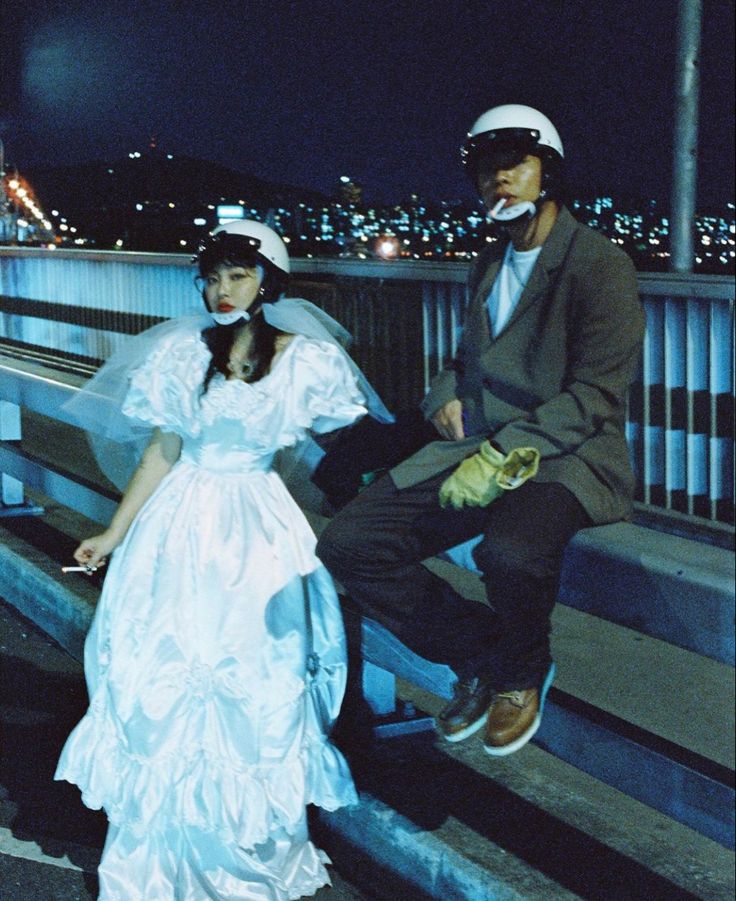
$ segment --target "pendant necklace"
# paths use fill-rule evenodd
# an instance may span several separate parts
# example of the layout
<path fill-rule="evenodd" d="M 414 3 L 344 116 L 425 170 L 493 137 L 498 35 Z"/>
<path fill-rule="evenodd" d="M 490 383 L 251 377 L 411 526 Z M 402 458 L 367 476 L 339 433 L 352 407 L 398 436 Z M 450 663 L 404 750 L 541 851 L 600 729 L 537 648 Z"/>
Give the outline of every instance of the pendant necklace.
<path fill-rule="evenodd" d="M 248 358 L 252 341 L 252 337 L 249 331 L 245 329 L 242 334 L 234 341 L 226 367 L 229 373 L 236 379 L 244 379 L 251 375 L 255 366 Z"/>
<path fill-rule="evenodd" d="M 244 379 L 253 373 L 253 364 L 248 361 L 237 359 L 230 359 L 228 362 L 226 367 L 233 377 L 237 379 Z"/>

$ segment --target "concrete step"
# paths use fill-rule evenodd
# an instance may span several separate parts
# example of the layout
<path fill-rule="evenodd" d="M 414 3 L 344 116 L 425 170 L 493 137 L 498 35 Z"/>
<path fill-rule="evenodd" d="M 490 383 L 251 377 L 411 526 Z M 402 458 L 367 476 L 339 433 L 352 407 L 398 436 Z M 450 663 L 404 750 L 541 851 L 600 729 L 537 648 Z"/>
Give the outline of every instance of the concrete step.
<path fill-rule="evenodd" d="M 374 743 L 366 736 L 370 731 L 346 720 L 341 738 L 362 792 L 358 807 L 320 816 L 314 827 L 345 878 L 373 888 L 379 898 L 497 899 L 655 898 L 733 898 L 734 852 L 584 773 L 533 744 L 507 759 L 491 759 L 482 752 L 477 736 L 459 745 L 440 744 L 430 732 Z M 725 721 L 733 712 L 732 683 L 725 665 L 563 606 L 555 612 L 555 654 L 559 668 L 558 688 L 602 709 L 609 710 L 725 766 L 733 766 L 733 748 Z M 79 538 L 96 526 L 44 497 L 33 496 L 46 510 L 44 516 L 0 523 L 0 593 L 78 656 L 101 579 L 59 574 Z M 430 715 L 436 714 L 441 697 L 400 682 L 399 695 Z M 691 728 L 694 711 L 706 717 L 706 728 L 696 731 Z M 719 740 L 707 738 L 711 727 Z"/>
<path fill-rule="evenodd" d="M 733 897 L 733 855 L 726 849 L 585 774 L 532 744 L 507 759 L 492 759 L 482 752 L 479 739 L 450 746 L 426 732 L 389 740 L 348 754 L 362 792 L 360 807 L 320 815 L 333 837 L 324 846 L 343 861 L 353 853 L 390 871 L 383 879 L 401 879 L 402 896 L 418 890 L 435 899 L 534 899 L 538 901 L 579 898 L 620 899 L 724 899 Z M 405 694 L 419 705 L 425 701 L 407 685 Z M 423 704 L 432 713 L 439 708 L 434 700 Z"/>

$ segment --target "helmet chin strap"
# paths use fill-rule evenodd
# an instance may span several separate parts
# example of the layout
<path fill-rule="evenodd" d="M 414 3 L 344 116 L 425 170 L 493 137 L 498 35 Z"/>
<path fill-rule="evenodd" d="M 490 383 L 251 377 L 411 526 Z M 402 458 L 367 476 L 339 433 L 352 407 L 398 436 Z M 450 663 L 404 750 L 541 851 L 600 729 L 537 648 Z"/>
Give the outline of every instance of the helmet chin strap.
<path fill-rule="evenodd" d="M 216 312 L 212 311 L 208 311 L 210 316 L 216 324 L 226 326 L 233 325 L 241 319 L 246 322 L 250 321 L 251 316 L 249 312 L 245 310 L 235 310 L 225 313 Z"/>
<path fill-rule="evenodd" d="M 536 202 L 528 201 L 523 201 L 509 206 L 505 206 L 505 198 L 501 198 L 498 202 L 487 214 L 487 221 L 503 223 L 513 221 L 525 217 L 533 219 L 538 212 L 537 205 L 546 198 L 546 190 L 542 190 L 539 195 Z"/>

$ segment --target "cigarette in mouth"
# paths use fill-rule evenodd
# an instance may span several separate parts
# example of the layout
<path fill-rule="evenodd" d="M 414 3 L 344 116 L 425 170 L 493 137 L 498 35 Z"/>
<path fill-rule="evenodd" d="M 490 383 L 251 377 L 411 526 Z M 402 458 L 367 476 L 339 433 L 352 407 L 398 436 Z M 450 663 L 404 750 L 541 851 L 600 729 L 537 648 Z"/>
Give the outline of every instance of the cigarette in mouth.
<path fill-rule="evenodd" d="M 502 196 L 498 201 L 494 207 L 490 210 L 489 215 L 490 218 L 495 218 L 500 211 L 506 203 L 506 198 Z"/>

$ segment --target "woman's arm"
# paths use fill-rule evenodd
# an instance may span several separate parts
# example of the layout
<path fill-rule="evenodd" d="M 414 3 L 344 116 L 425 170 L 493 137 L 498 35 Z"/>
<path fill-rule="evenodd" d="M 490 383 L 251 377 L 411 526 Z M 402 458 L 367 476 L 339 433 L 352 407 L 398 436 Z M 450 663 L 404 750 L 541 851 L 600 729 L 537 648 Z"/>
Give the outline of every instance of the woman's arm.
<path fill-rule="evenodd" d="M 122 541 L 131 523 L 139 511 L 178 459 L 181 451 L 181 440 L 178 435 L 162 431 L 156 428 L 148 446 L 124 493 L 123 497 L 107 529 L 101 534 L 84 540 L 74 553 L 74 557 L 80 564 L 91 567 L 104 566 L 107 557 Z"/>

